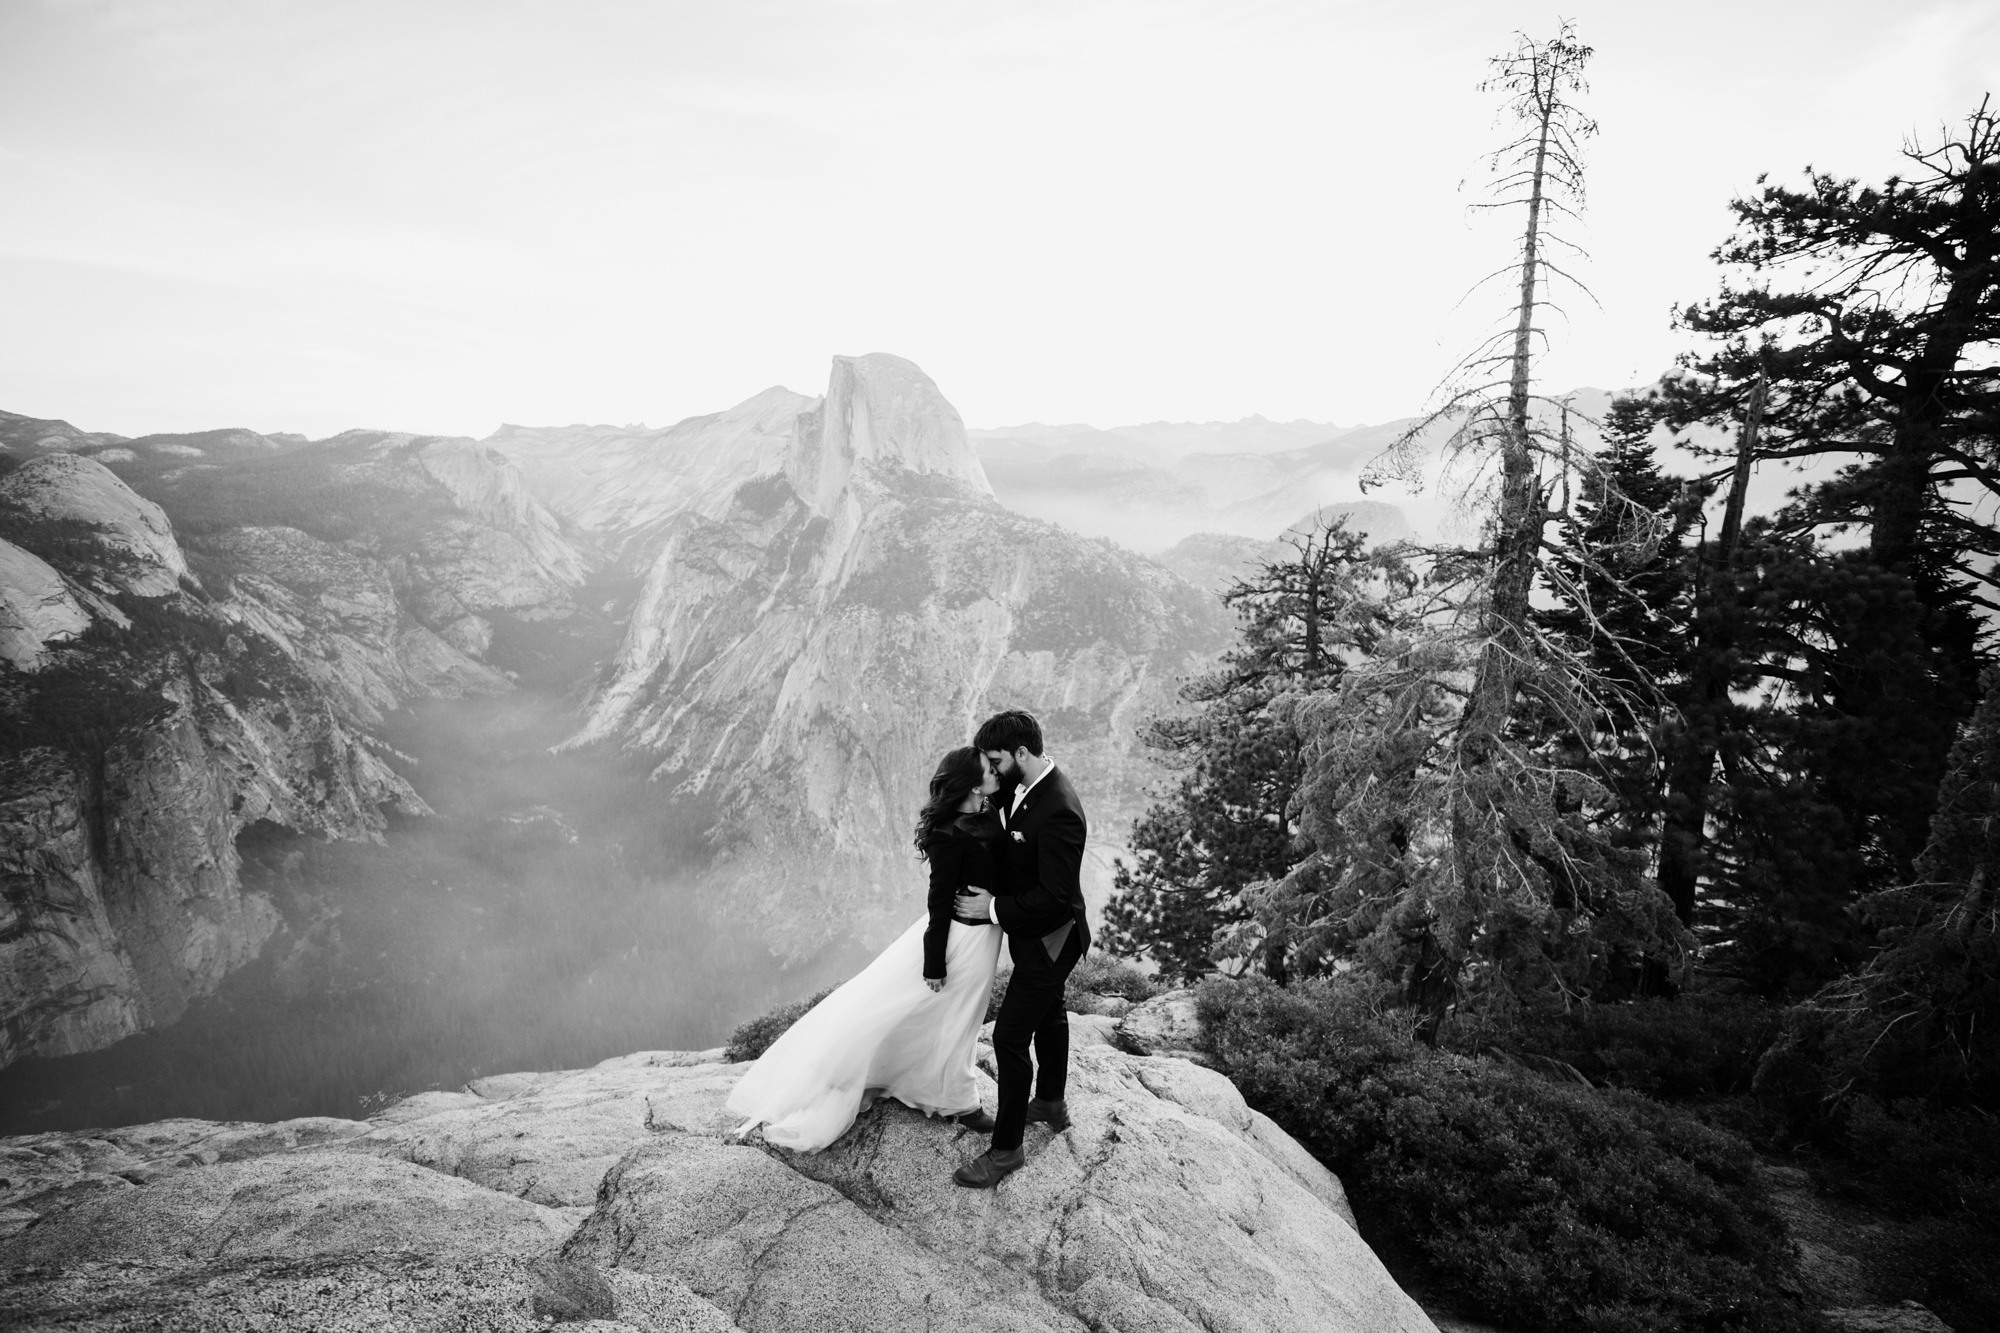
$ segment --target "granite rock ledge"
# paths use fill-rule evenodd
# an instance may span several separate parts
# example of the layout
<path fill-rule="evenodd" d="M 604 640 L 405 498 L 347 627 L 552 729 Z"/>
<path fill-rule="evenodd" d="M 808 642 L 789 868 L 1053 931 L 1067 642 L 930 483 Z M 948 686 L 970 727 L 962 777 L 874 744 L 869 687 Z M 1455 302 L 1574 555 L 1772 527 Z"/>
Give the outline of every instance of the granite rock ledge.
<path fill-rule="evenodd" d="M 1132 1055 L 1109 1044 L 1110 1019 L 1075 1017 L 1071 1131 L 1030 1127 L 1028 1166 L 991 1193 L 954 1187 L 949 1171 L 984 1145 L 974 1135 L 892 1104 L 873 1107 L 844 1139 L 817 1156 L 733 1140 L 723 1101 L 741 1070 L 716 1051 L 639 1053 L 578 1071 L 507 1075 L 409 1099 L 364 1122 L 321 1117 L 266 1125 L 187 1121 L 0 1140 L 0 1325 L 96 1332 L 131 1329 L 536 1329 L 554 1321 L 603 1330 L 789 1333 L 794 1330 L 1056 1330 L 1434 1333 L 1434 1325 L 1390 1277 L 1350 1223 L 1339 1182 L 1245 1103 L 1223 1076 L 1176 1058 Z"/>

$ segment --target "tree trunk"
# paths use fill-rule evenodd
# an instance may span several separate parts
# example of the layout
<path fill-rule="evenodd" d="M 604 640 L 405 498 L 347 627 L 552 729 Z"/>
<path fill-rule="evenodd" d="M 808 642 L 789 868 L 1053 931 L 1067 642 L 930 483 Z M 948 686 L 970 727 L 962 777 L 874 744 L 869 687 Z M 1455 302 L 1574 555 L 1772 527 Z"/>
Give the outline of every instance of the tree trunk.
<path fill-rule="evenodd" d="M 1542 506 L 1535 480 L 1529 421 L 1531 353 L 1539 259 L 1539 234 L 1553 105 L 1550 101 L 1542 111 L 1524 234 L 1517 313 L 1506 420 L 1501 442 L 1501 481 L 1490 590 L 1484 617 L 1485 639 L 1466 715 L 1465 746 L 1468 760 L 1483 763 L 1505 728 L 1512 711 L 1517 678 L 1516 663 L 1523 648 L 1536 557 L 1541 541 Z"/>
<path fill-rule="evenodd" d="M 1658 881 L 1683 925 L 1692 925 L 1697 901 L 1699 861 L 1706 837 L 1706 822 L 1723 705 L 1728 697 L 1728 658 L 1735 641 L 1735 591 L 1733 570 L 1740 541 L 1745 498 L 1765 402 L 1766 380 L 1761 370 L 1747 402 L 1714 568 L 1702 593 L 1707 604 L 1695 649 L 1695 668 L 1686 716 L 1689 728 L 1682 754 L 1669 775 L 1670 798 L 1662 827 Z"/>

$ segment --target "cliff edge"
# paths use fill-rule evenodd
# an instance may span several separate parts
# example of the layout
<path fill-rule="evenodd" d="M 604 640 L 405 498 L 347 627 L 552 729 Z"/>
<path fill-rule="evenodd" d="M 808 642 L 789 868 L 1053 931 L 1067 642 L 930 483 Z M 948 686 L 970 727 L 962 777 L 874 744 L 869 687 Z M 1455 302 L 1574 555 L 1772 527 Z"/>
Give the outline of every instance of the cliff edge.
<path fill-rule="evenodd" d="M 1214 1072 L 1174 1057 L 1132 1055 L 1109 1045 L 1111 1019 L 1075 1017 L 1071 1093 L 1075 1127 L 1059 1135 L 1031 1126 L 1028 1165 L 993 1192 L 954 1187 L 949 1172 L 984 1145 L 975 1135 L 892 1104 L 876 1106 L 830 1150 L 806 1157 L 731 1139 L 723 1101 L 741 1070 L 714 1053 L 660 1052 L 619 1057 L 587 1070 L 484 1077 L 459 1092 L 421 1094 L 363 1122 L 319 1117 L 270 1125 L 175 1121 L 116 1130 L 0 1139 L 0 1324 L 95 1332 L 133 1328 L 534 1329 L 556 1320 L 606 1330 L 796 1333 L 800 1330 L 1059 1330 L 1434 1333 L 1434 1325 L 1390 1277 L 1351 1224 L 1339 1183 Z"/>

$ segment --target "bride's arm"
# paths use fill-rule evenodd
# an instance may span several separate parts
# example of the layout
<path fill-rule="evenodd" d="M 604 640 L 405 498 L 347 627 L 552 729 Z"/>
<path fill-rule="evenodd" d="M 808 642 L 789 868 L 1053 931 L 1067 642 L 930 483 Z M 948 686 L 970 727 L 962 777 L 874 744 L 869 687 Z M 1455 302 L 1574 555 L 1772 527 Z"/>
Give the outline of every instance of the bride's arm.
<path fill-rule="evenodd" d="M 930 877 L 927 898 L 928 923 L 924 936 L 924 979 L 942 982 L 946 974 L 946 948 L 958 890 L 964 883 L 965 841 L 959 838 L 941 837 L 934 840 L 928 848 Z"/>

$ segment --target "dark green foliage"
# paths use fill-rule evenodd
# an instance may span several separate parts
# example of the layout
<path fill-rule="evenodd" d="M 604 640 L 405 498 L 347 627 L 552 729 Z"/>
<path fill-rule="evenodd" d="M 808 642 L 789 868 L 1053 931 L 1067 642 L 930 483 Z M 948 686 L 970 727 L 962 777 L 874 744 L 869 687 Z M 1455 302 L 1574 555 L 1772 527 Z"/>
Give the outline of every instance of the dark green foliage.
<path fill-rule="evenodd" d="M 1942 1317 L 1957 1333 L 2000 1332 L 2000 1119 L 1968 1107 L 1943 1112 L 1908 1100 L 1886 1105 L 1870 1097 L 1855 1100 L 1839 1133 L 1813 1161 L 1815 1181 L 1825 1191 L 1887 1215 L 1892 1223 L 1875 1283 L 1884 1301 L 1916 1300 Z"/>
<path fill-rule="evenodd" d="M 0 743 L 12 748 L 54 746 L 93 760 L 103 755 L 110 745 L 171 714 L 173 706 L 161 693 L 170 679 L 187 679 L 220 689 L 236 703 L 309 694 L 309 686 L 283 651 L 259 634 L 232 625 L 195 598 L 177 593 L 148 599 L 121 592 L 107 599 L 131 621 L 122 629 L 100 615 L 76 640 L 60 644 L 50 664 L 31 675 L 0 670 Z"/>
<path fill-rule="evenodd" d="M 1485 1061 L 1431 1051 L 1418 1044 L 1381 985 L 1343 979 L 1278 986 L 1255 979 L 1207 982 L 1198 999 L 1209 1048 L 1252 1105 L 1267 1113 L 1347 1182 L 1370 1243 L 1455 1291 L 1485 1318 L 1553 1333 L 1725 1330 L 1770 1333 L 1816 1326 L 1800 1303 L 1793 1259 L 1752 1177 L 1752 1155 L 1744 1142 L 1637 1095 L 1556 1083 Z"/>
<path fill-rule="evenodd" d="M 1855 552 L 1821 554 L 1800 541 L 1754 532 L 1745 547 L 1755 564 L 1720 611 L 1734 618 L 1728 697 L 1688 707 L 1686 743 L 1712 738 L 1721 778 L 1709 806 L 1713 835 L 1701 862 L 1708 900 L 1703 917 L 1716 942 L 1712 961 L 1767 994 L 1801 996 L 1860 963 L 1868 946 L 1869 928 L 1853 910 L 1864 894 L 1909 881 L 1926 832 L 1964 690 L 1929 649 L 1936 622 L 1902 577 Z"/>
<path fill-rule="evenodd" d="M 1660 472 L 1651 438 L 1657 408 L 1647 400 L 1625 396 L 1614 401 L 1602 425 L 1604 449 L 1583 477 L 1573 517 L 1545 575 L 1558 604 L 1543 619 L 1583 647 L 1601 675 L 1643 695 L 1674 675 L 1685 642 L 1690 580 L 1683 556 L 1686 535 L 1696 514 L 1700 491 Z"/>
<path fill-rule="evenodd" d="M 1161 655 L 1178 670 L 1184 651 L 1210 652 L 1219 647 L 1227 624 L 1207 594 L 1165 574 L 1108 541 L 1066 538 L 1058 545 L 1045 537 L 1048 529 L 1017 519 L 970 509 L 967 514 L 992 534 L 988 540 L 967 553 L 991 562 L 1023 543 L 1052 557 L 1033 561 L 1034 584 L 1020 604 L 1009 647 L 1016 652 L 1072 653 L 1103 642 L 1126 645 L 1126 651 Z"/>
<path fill-rule="evenodd" d="M 2000 477 L 1991 468 L 2000 434 L 2000 365 L 1989 354 L 2000 341 L 2000 117 L 1984 99 L 1959 132 L 1946 131 L 1934 148 L 1905 147 L 1909 173 L 1874 187 L 1812 171 L 1801 189 L 1766 184 L 1757 196 L 1732 203 L 1739 229 L 1714 255 L 1734 275 L 1717 296 L 1684 309 L 1684 325 L 1718 340 L 1707 356 L 1687 358 L 1689 376 L 1669 386 L 1675 420 L 1731 420 L 1760 372 L 1771 382 L 1758 452 L 1766 458 L 1835 454 L 1861 460 L 1835 482 L 1813 488 L 1805 519 L 1815 526 L 1864 523 L 1875 563 L 1913 578 L 1933 610 L 1964 602 L 1967 578 L 1979 579 L 1967 555 L 2000 555 L 2000 539 L 1949 486 L 1961 480 L 2000 494 Z"/>
<path fill-rule="evenodd" d="M 1771 185 L 1733 205 L 1738 231 L 1715 254 L 1728 273 L 1718 295 L 1681 312 L 1685 326 L 1716 339 L 1663 394 L 1669 421 L 1732 426 L 1761 401 L 1752 459 L 1847 459 L 1836 476 L 1801 489 L 1734 564 L 1706 581 L 1698 638 L 1716 683 L 1690 707 L 1683 751 L 1698 760 L 1683 782 L 1676 853 L 1703 840 L 1710 812 L 1701 799 L 1709 754 L 1720 764 L 1715 844 L 1694 851 L 1736 973 L 1774 994 L 1804 994 L 1859 962 L 1870 941 L 1853 909 L 1863 895 L 1909 881 L 1955 723 L 1972 709 L 1982 632 L 1973 607 L 1991 594 L 2000 538 L 1976 506 L 2000 493 L 1995 447 L 2000 410 L 2000 121 L 1984 101 L 1959 131 L 1946 131 L 1933 148 L 1906 147 L 1909 174 L 1873 187 L 1811 171 L 1802 189 Z M 1863 549 L 1829 554 L 1819 539 L 1861 529 Z M 1782 706 L 1745 707 L 1761 691 Z"/>
<path fill-rule="evenodd" d="M 854 604 L 870 606 L 892 613 L 920 614 L 925 603 L 937 593 L 938 581 L 928 549 L 905 532 L 893 528 L 882 532 L 874 543 L 866 563 L 849 578 L 843 590 L 843 600 Z"/>
<path fill-rule="evenodd" d="M 775 516 L 787 503 L 796 499 L 796 494 L 788 479 L 782 473 L 755 478 L 740 486 L 734 496 L 735 503 L 758 517 L 767 518 Z"/>
<path fill-rule="evenodd" d="M 1906 885 L 1875 893 L 1863 902 L 1863 912 L 1880 930 L 1880 947 L 1861 969 L 1828 985 L 1791 1014 L 1785 1037 L 1760 1076 L 1767 1095 L 1784 1106 L 1796 1126 L 1841 1119 L 1847 1099 L 1861 1094 L 1885 1100 L 1920 1098 L 1938 1106 L 1969 1105 L 2000 1111 L 2000 882 L 2000 671 L 1988 673 L 1986 697 L 1953 748 L 1951 769 L 1941 787 L 1930 841 Z"/>
<path fill-rule="evenodd" d="M 1620 1088 L 1668 1101 L 1748 1092 L 1760 1059 L 1778 1034 L 1784 1011 L 1757 997 L 1691 993 L 1671 999 L 1653 998 L 1606 1004 L 1582 1004 L 1568 1010 L 1525 1010 L 1504 1023 L 1461 1011 L 1447 1025 L 1445 1041 L 1453 1049 L 1474 1053 L 1490 1051 L 1562 1061 L 1599 1086 Z"/>
<path fill-rule="evenodd" d="M 296 528 L 328 542 L 367 541 L 384 555 L 412 549 L 419 535 L 455 506 L 443 486 L 418 477 L 414 469 L 394 472 L 381 467 L 373 452 L 381 437 L 371 434 L 273 451 L 260 449 L 230 460 L 224 468 L 190 470 L 165 456 L 147 454 L 114 470 L 139 493 L 163 507 L 183 545 L 242 526 L 279 526 Z M 407 449 L 422 445 L 421 438 L 401 447 Z"/>
<path fill-rule="evenodd" d="M 983 1022 L 992 1022 L 996 1020 L 1012 974 L 1011 966 L 1003 963 L 997 972 L 989 989 L 989 996 Z"/>
<path fill-rule="evenodd" d="M 1107 949 L 1151 957 L 1171 978 L 1196 978 L 1258 946 L 1235 930 L 1252 917 L 1242 897 L 1249 886 L 1283 876 L 1306 852 L 1297 842 L 1296 794 L 1304 773 L 1305 739 L 1298 726 L 1296 700 L 1333 687 L 1351 658 L 1375 650 L 1412 576 L 1398 556 L 1367 552 L 1365 540 L 1337 519 L 1289 537 L 1294 556 L 1269 563 L 1223 596 L 1239 617 L 1239 639 L 1215 670 L 1189 681 L 1180 692 L 1192 711 L 1150 721 L 1141 739 L 1184 772 L 1174 788 L 1140 818 L 1134 832 L 1135 861 L 1118 865 L 1103 940 Z M 1266 955 L 1265 966 L 1285 967 L 1282 946 Z"/>
<path fill-rule="evenodd" d="M 1094 947 L 1078 963 L 1068 978 L 1067 988 L 1070 993 L 1085 993 L 1118 997 L 1137 1003 L 1152 998 L 1158 989 L 1152 980 L 1129 962 Z"/>
<path fill-rule="evenodd" d="M 1986 696 L 1952 752 L 1950 771 L 1941 786 L 1931 836 L 1911 884 L 1874 895 L 1863 907 L 1880 932 L 1882 947 L 1849 987 L 1821 999 L 1822 1004 L 1844 1004 L 1854 1042 L 1866 1038 L 1866 1047 L 1850 1064 L 1851 1075 L 1868 1086 L 1945 1103 L 1970 1103 L 2000 1113 L 2000 670 L 1986 675 Z"/>
<path fill-rule="evenodd" d="M 1544 625 L 1583 657 L 1609 687 L 1596 719 L 1596 734 L 1583 742 L 1558 736 L 1555 742 L 1594 750 L 1616 799 L 1607 812 L 1621 846 L 1646 846 L 1658 836 L 1666 776 L 1657 744 L 1682 693 L 1692 620 L 1692 585 L 1685 547 L 1687 531 L 1699 511 L 1701 490 L 1660 472 L 1650 438 L 1657 412 L 1648 400 L 1626 397 L 1615 400 L 1603 423 L 1604 449 L 1584 475 L 1573 518 L 1562 525 L 1560 544 L 1541 571 L 1556 605 L 1537 614 Z M 1675 906 L 1685 923 L 1692 920 L 1692 900 Z"/>
<path fill-rule="evenodd" d="M 60 571 L 73 574 L 81 570 L 99 570 L 114 572 L 131 564 L 133 556 L 106 545 L 103 532 L 98 526 L 81 520 L 29 514 L 0 501 L 0 537 L 33 554 Z"/>
<path fill-rule="evenodd" d="M 731 1062 L 742 1062 L 756 1059 L 788 1029 L 838 987 L 830 986 L 813 995 L 787 1003 L 739 1025 L 731 1035 L 727 1044 L 725 1059 Z"/>

